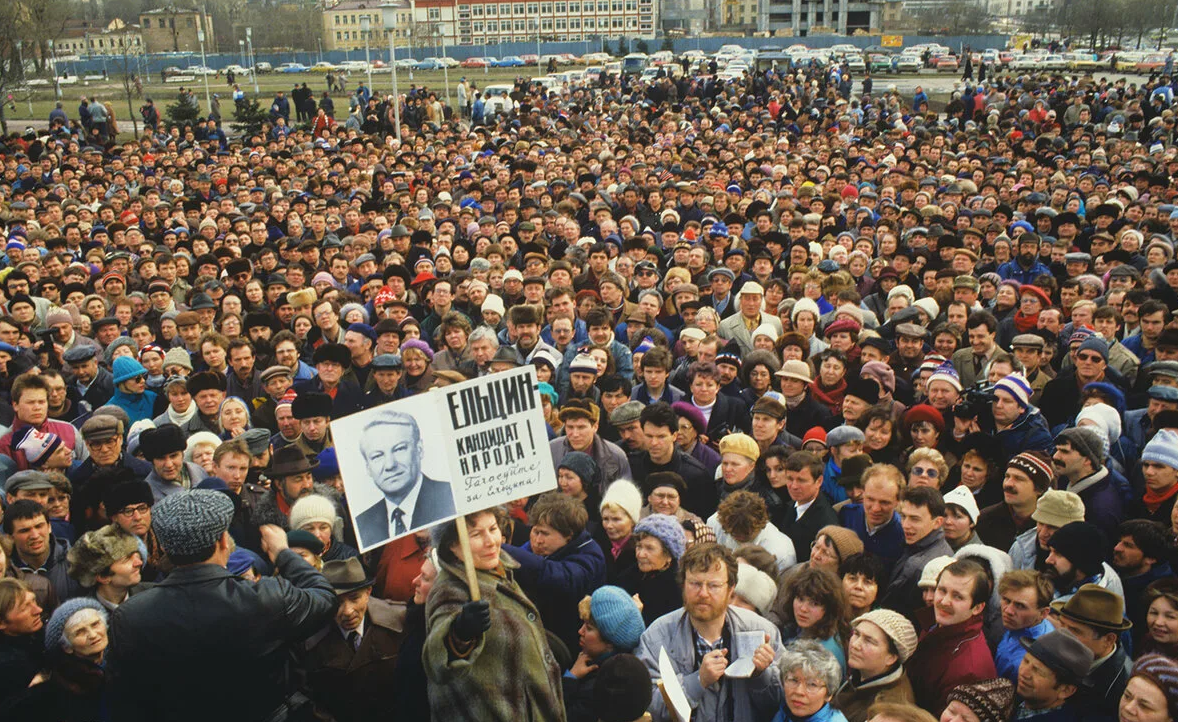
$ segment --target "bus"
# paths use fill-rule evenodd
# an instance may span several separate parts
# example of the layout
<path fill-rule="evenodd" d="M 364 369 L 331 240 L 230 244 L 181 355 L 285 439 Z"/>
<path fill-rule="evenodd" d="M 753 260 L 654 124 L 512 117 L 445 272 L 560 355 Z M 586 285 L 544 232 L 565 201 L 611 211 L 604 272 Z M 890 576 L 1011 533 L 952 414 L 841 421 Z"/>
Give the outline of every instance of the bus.
<path fill-rule="evenodd" d="M 644 53 L 631 53 L 624 57 L 622 63 L 622 69 L 624 74 L 639 74 L 648 67 L 650 60 L 648 55 Z"/>

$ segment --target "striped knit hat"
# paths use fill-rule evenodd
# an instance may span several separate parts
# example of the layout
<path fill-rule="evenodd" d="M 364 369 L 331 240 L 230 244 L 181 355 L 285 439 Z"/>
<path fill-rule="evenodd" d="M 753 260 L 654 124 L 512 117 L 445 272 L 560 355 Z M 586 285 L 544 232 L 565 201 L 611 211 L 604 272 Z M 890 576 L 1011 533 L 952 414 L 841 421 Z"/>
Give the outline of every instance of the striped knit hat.
<path fill-rule="evenodd" d="M 1014 703 L 1014 689 L 1012 683 L 1005 677 L 991 680 L 958 686 L 949 693 L 947 701 L 959 701 L 967 707 L 979 718 L 980 722 L 1005 722 L 1010 719 Z"/>
<path fill-rule="evenodd" d="M 994 386 L 995 390 L 1002 390 L 1010 395 L 1024 408 L 1028 408 L 1033 391 L 1025 376 L 1016 372 L 1008 375 L 998 381 Z"/>
<path fill-rule="evenodd" d="M 1142 676 L 1160 689 L 1168 703 L 1169 715 L 1172 719 L 1178 719 L 1178 662 L 1160 654 L 1145 654 L 1137 660 L 1132 670 L 1132 676 Z"/>
<path fill-rule="evenodd" d="M 943 381 L 948 383 L 960 392 L 963 388 L 958 374 L 953 365 L 949 362 L 945 362 L 938 367 L 928 379 L 926 383 L 926 388 L 931 385 L 934 381 Z"/>
<path fill-rule="evenodd" d="M 1028 451 L 1019 454 L 1008 462 L 1008 468 L 1015 468 L 1028 475 L 1032 481 L 1036 489 L 1045 489 L 1050 487 L 1054 474 L 1051 461 L 1044 452 Z"/>

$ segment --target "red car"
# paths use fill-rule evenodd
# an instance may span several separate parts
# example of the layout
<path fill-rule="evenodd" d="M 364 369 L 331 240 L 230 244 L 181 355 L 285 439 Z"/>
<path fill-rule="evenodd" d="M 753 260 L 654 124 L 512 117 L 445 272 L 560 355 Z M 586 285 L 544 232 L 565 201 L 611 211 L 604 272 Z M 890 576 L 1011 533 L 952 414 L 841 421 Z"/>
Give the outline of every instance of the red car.
<path fill-rule="evenodd" d="M 519 56 L 524 62 L 526 66 L 536 66 L 538 62 L 538 56 L 534 54 L 525 54 Z"/>
<path fill-rule="evenodd" d="M 482 68 L 487 66 L 487 63 L 485 59 L 481 57 L 471 57 L 464 60 L 460 63 L 460 67 L 469 68 Z"/>
<path fill-rule="evenodd" d="M 958 61 L 956 57 L 949 55 L 945 55 L 935 59 L 935 67 L 937 71 L 956 71 L 958 68 Z"/>

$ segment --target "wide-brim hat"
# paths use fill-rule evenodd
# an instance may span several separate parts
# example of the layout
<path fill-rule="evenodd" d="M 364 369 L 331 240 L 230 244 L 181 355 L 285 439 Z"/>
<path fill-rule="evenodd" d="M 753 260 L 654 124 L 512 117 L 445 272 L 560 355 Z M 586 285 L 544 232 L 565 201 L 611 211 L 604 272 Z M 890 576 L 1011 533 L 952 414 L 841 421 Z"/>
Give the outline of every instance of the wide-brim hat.
<path fill-rule="evenodd" d="M 1054 612 L 1077 622 L 1107 631 L 1122 632 L 1132 628 L 1132 623 L 1124 617 L 1124 603 L 1117 594 L 1095 584 L 1085 584 L 1071 597 L 1065 601 L 1052 602 L 1051 607 Z"/>
<path fill-rule="evenodd" d="M 368 576 L 358 558 L 354 557 L 345 560 L 326 561 L 321 572 L 331 584 L 337 595 L 343 595 L 351 592 L 370 587 L 374 584 L 374 579 Z"/>
<path fill-rule="evenodd" d="M 282 478 L 308 472 L 318 466 L 318 461 L 307 457 L 299 448 L 293 445 L 289 445 L 279 449 L 273 454 L 270 465 L 266 470 L 266 475 L 271 478 Z"/>

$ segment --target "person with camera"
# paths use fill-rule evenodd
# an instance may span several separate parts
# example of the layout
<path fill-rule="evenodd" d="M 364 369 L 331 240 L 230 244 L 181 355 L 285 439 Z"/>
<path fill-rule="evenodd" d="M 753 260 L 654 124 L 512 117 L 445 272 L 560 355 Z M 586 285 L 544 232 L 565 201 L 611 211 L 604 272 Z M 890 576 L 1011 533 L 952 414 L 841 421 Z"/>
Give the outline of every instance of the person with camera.
<path fill-rule="evenodd" d="M 1039 409 L 1031 403 L 1032 389 L 1026 378 L 1021 373 L 1012 373 L 999 380 L 990 391 L 971 389 L 965 396 L 965 400 L 954 409 L 957 420 L 953 431 L 962 435 L 974 432 L 984 432 L 992 434 L 1000 446 L 1004 457 L 1010 458 L 1027 451 L 1039 451 L 1050 454 L 1054 451 L 1054 442 L 1046 421 Z M 989 399 L 989 409 L 979 408 L 978 399 Z"/>

